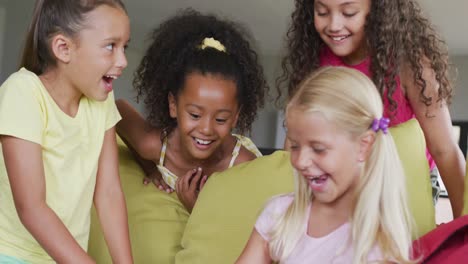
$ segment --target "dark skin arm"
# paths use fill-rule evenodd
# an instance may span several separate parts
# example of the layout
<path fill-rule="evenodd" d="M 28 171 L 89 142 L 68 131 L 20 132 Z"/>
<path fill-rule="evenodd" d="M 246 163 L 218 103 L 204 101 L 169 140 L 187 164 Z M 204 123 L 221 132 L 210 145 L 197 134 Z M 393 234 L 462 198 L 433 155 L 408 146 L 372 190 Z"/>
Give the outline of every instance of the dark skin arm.
<path fill-rule="evenodd" d="M 159 157 L 161 148 L 161 140 L 160 138 L 161 132 L 151 127 L 137 110 L 126 101 L 121 99 L 116 101 L 117 107 L 123 119 L 117 124 L 116 129 L 119 135 L 133 153 L 136 160 L 143 170 L 146 176 L 143 182 L 146 184 L 152 182 L 160 189 L 169 192 L 173 192 L 172 188 L 166 184 L 157 170 L 154 161 Z"/>

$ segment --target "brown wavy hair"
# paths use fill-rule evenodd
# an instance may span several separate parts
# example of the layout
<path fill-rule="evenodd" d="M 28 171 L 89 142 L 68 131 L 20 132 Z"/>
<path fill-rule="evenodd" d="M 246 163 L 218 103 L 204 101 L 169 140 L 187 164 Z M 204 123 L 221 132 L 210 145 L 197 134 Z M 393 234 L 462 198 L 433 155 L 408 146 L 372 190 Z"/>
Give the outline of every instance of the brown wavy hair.
<path fill-rule="evenodd" d="M 172 94 L 177 97 L 182 90 L 184 86 L 186 76 L 192 73 L 199 73 L 203 75 L 214 74 L 235 82 L 237 89 L 237 101 L 240 107 L 240 111 L 236 129 L 241 133 L 249 132 L 252 124 L 256 117 L 258 109 L 264 106 L 264 98 L 269 89 L 256 53 L 251 46 L 252 38 L 249 32 L 242 26 L 232 21 L 221 19 L 213 15 L 206 15 L 192 9 L 183 9 L 158 26 L 152 33 L 150 38 L 151 42 L 134 76 L 134 86 L 137 92 L 137 100 L 142 100 L 145 106 L 148 122 L 154 127 L 162 129 L 167 136 L 177 125 L 177 120 L 170 117 L 168 95 Z M 226 49 L 225 53 L 212 48 L 199 49 L 199 46 L 206 37 L 211 37 L 222 43 Z"/>
<path fill-rule="evenodd" d="M 365 32 L 369 56 L 371 61 L 370 66 L 371 77 L 382 97 L 386 97 L 390 104 L 390 112 L 396 110 L 397 103 L 391 98 L 396 88 L 396 79 L 403 63 L 409 66 L 413 73 L 414 80 L 420 88 L 420 99 L 427 107 L 433 103 L 433 98 L 425 96 L 426 83 L 422 76 L 425 61 L 427 61 L 434 72 L 436 80 L 440 84 L 437 101 L 450 103 L 452 92 L 452 86 L 449 76 L 449 69 L 448 54 L 446 44 L 438 34 L 428 19 L 423 16 L 420 7 L 415 0 L 371 0 L 371 7 L 365 23 Z M 286 34 L 287 48 L 287 53 L 282 62 L 283 73 L 276 81 L 278 92 L 277 103 L 281 99 L 282 91 L 287 88 L 288 96 L 292 97 L 299 83 L 312 71 L 319 67 L 319 55 L 325 44 L 320 37 L 314 26 L 314 0 L 295 0 L 295 9 L 291 16 L 292 22 Z M 387 91 L 384 95 L 385 87 Z"/>

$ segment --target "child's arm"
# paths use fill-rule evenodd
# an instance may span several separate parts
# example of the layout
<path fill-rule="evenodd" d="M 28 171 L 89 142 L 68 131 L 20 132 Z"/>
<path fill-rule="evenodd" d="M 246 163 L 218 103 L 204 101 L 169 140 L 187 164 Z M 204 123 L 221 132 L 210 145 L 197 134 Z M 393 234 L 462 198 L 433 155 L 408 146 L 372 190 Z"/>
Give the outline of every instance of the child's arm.
<path fill-rule="evenodd" d="M 94 202 L 101 224 L 106 242 L 109 248 L 113 263 L 133 263 L 132 258 L 128 227 L 127 213 L 123 191 L 122 191 L 118 169 L 118 158 L 116 138 L 115 133 L 115 129 L 113 128 L 106 131 L 103 145 L 100 156 L 94 198 Z"/>
<path fill-rule="evenodd" d="M 123 119 L 117 123 L 116 129 L 118 134 L 127 145 L 134 155 L 135 159 L 144 171 L 147 177 L 144 182 L 147 183 L 151 181 L 159 188 L 167 191 L 168 193 L 174 191 L 165 183 L 160 174 L 153 172 L 157 169 L 153 161 L 158 153 L 158 157 L 162 146 L 161 145 L 160 132 L 154 129 L 150 129 L 150 126 L 137 110 L 130 105 L 127 101 L 121 99 L 116 101 L 116 105 Z"/>
<path fill-rule="evenodd" d="M 58 263 L 94 263 L 73 237 L 63 223 L 55 213 L 46 203 L 46 189 L 41 146 L 35 143 L 14 137 L 8 136 L 2 136 L 1 141 L 5 163 L 16 209 L 19 217 L 22 223 L 25 227 L 51 257 Z"/>
<path fill-rule="evenodd" d="M 254 228 L 248 241 L 243 251 L 237 260 L 236 264 L 263 263 L 272 263 L 269 252 L 267 240 L 266 242 L 261 235 L 257 232 L 255 228 Z"/>
<path fill-rule="evenodd" d="M 461 215 L 463 204 L 463 196 L 465 169 L 465 160 L 461 151 L 454 138 L 451 119 L 448 107 L 445 101 L 441 103 L 437 102 L 439 85 L 435 77 L 435 74 L 427 60 L 423 62 L 424 68 L 422 73 L 422 77 L 426 83 L 425 96 L 433 98 L 432 105 L 427 106 L 421 101 L 420 94 L 421 88 L 415 81 L 413 75 L 413 71 L 407 66 L 403 68 L 401 79 L 412 107 L 424 133 L 428 148 L 440 172 L 443 181 L 448 191 L 454 218 Z"/>
<path fill-rule="evenodd" d="M 150 129 L 150 126 L 137 110 L 126 101 L 121 99 L 116 100 L 116 105 L 122 118 L 117 124 L 116 127 L 117 132 L 143 159 L 150 160 L 154 158 L 154 154 L 161 148 L 161 142 L 158 133 L 156 133 L 155 129 Z"/>

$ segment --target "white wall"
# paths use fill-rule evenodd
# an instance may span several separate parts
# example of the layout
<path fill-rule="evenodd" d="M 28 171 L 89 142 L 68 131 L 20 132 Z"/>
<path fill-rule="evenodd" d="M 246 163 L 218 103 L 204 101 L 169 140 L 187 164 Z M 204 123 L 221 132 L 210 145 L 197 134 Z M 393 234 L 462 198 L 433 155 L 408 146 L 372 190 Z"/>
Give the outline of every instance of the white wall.
<path fill-rule="evenodd" d="M 454 95 L 452 100 L 451 111 L 451 115 L 453 120 L 462 121 L 468 121 L 468 56 L 453 56 L 452 61 L 458 72 L 456 81 L 454 87 Z"/>
<path fill-rule="evenodd" d="M 34 0 L 0 0 L 0 83 L 4 81 L 8 76 L 16 70 L 19 62 L 19 58 L 23 43 L 29 23 L 28 19 L 22 19 L 25 17 L 31 18 Z M 251 137 L 258 146 L 263 147 L 279 147 L 279 145 L 275 145 L 275 139 L 278 141 L 276 133 L 282 130 L 281 124 L 277 124 L 277 112 L 273 102 L 275 95 L 275 79 L 280 72 L 280 58 L 277 56 L 261 56 L 260 58 L 264 68 L 267 80 L 271 87 L 271 94 L 265 108 L 259 114 L 257 119 L 253 125 Z M 458 69 L 458 78 L 455 88 L 455 94 L 451 108 L 451 112 L 454 120 L 468 120 L 468 56 L 455 56 L 451 59 Z M 143 54 L 145 43 L 130 43 L 130 47 L 127 52 L 128 66 L 123 75 L 115 84 L 115 94 L 116 98 L 125 98 L 130 101 L 142 112 L 143 107 L 134 102 L 135 93 L 132 87 L 133 74 Z M 283 137 L 284 133 L 279 133 L 278 137 Z M 2 18 L 2 8 L 4 11 Z"/>
<path fill-rule="evenodd" d="M 280 58 L 273 56 L 260 56 L 260 61 L 264 68 L 264 73 L 267 81 L 270 86 L 270 94 L 266 98 L 265 107 L 258 114 L 257 118 L 252 127 L 251 137 L 258 147 L 272 148 L 274 145 L 276 134 L 276 129 L 277 111 L 274 102 L 276 95 L 275 79 L 280 73 Z"/>
<path fill-rule="evenodd" d="M 6 26 L 6 7 L 0 1 L 0 61 L 1 63 L 3 60 L 3 54 L 4 46 L 3 48 L 4 42 L 4 38 Z M 2 71 L 2 64 L 0 63 L 0 74 Z"/>
<path fill-rule="evenodd" d="M 3 49 L 0 54 L 2 54 L 1 61 L 0 81 L 1 83 L 12 73 L 17 70 L 21 50 L 23 46 L 23 41 L 26 35 L 26 32 L 30 21 L 24 17 L 29 18 L 31 17 L 34 2 L 30 0 L 4 0 L 0 2 L 0 6 L 5 8 L 5 12 L 6 16 L 4 18 L 5 24 L 3 28 L 0 28 L 3 39 L 1 46 Z"/>

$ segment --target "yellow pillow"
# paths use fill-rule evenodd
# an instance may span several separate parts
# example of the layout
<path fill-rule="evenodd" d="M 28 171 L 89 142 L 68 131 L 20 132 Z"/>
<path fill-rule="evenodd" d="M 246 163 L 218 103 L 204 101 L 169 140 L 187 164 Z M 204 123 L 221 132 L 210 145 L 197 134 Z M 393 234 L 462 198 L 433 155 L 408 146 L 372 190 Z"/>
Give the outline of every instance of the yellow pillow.
<path fill-rule="evenodd" d="M 426 144 L 423 132 L 417 120 L 412 119 L 395 127 L 390 128 L 390 132 L 396 145 L 406 176 L 409 204 L 410 210 L 415 220 L 416 228 L 413 238 L 417 238 L 425 234 L 435 228 L 435 210 L 432 198 L 432 189 L 430 179 L 430 170 L 426 155 Z"/>
<path fill-rule="evenodd" d="M 464 209 L 462 215 L 468 215 L 468 162 L 466 168 L 467 175 L 465 176 L 465 180 L 464 197 Z"/>
<path fill-rule="evenodd" d="M 125 195 L 128 213 L 129 228 L 133 254 L 135 263 L 174 263 L 174 259 L 175 253 L 181 249 L 180 242 L 189 214 L 180 202 L 175 193 L 168 194 L 156 188 L 153 184 L 143 185 L 142 181 L 144 176 L 144 172 L 135 161 L 130 151 L 122 141 L 118 138 L 119 150 L 119 168 L 122 185 Z M 88 249 L 89 254 L 100 264 L 112 263 L 95 211 L 93 209 L 91 226 L 90 239 Z"/>
<path fill-rule="evenodd" d="M 278 151 L 270 155 L 234 167 L 228 170 L 212 175 L 200 194 L 195 207 L 188 221 L 182 240 L 182 250 L 176 254 L 176 264 L 188 264 L 233 263 L 240 254 L 250 235 L 257 217 L 267 200 L 272 196 L 293 191 L 293 177 L 288 152 Z M 403 163 L 407 179 L 410 207 L 418 228 L 415 237 L 422 235 L 435 227 L 434 207 L 433 207 L 428 163 L 425 154 L 425 140 L 421 129 L 417 121 L 413 119 L 398 126 L 390 129 Z"/>
<path fill-rule="evenodd" d="M 289 159 L 289 153 L 282 151 L 278 151 L 270 155 L 258 158 L 252 161 L 240 164 L 225 171 L 212 175 L 201 192 L 187 224 L 182 240 L 183 250 L 176 254 L 176 263 L 233 263 L 239 255 L 247 240 L 258 215 L 268 199 L 273 196 L 282 193 L 293 192 L 293 184 L 292 169 Z"/>

